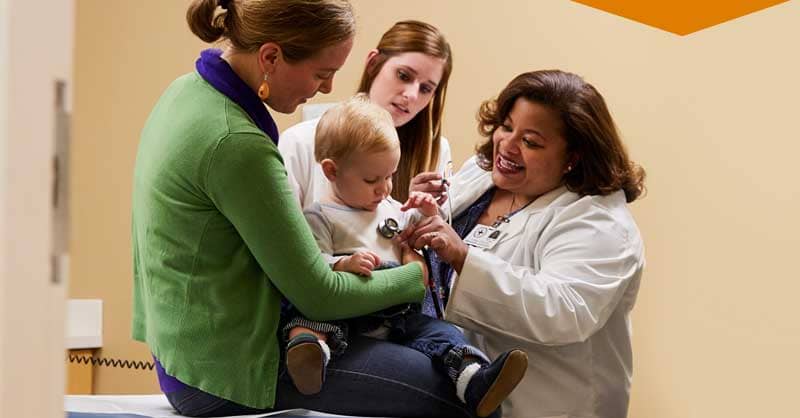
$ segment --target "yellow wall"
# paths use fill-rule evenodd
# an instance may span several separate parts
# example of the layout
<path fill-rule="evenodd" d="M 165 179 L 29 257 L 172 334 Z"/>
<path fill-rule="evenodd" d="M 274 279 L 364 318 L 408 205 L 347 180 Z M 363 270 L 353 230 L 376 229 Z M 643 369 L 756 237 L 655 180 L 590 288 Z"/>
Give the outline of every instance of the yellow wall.
<path fill-rule="evenodd" d="M 632 206 L 647 244 L 648 265 L 635 312 L 635 371 L 631 417 L 780 416 L 792 410 L 800 370 L 800 323 L 793 309 L 800 286 L 792 258 L 799 245 L 800 194 L 794 163 L 800 152 L 800 138 L 795 127 L 800 93 L 798 53 L 800 2 L 793 1 L 684 37 L 680 37 L 568 1 L 395 1 L 353 0 L 359 16 L 359 31 L 351 58 L 335 80 L 334 93 L 315 101 L 339 100 L 353 92 L 367 52 L 394 20 L 417 18 L 436 24 L 449 36 L 456 61 L 446 109 L 445 132 L 453 145 L 456 164 L 468 157 L 477 139 L 474 116 L 480 101 L 495 95 L 514 75 L 530 69 L 559 68 L 579 73 L 604 93 L 633 156 L 648 170 L 649 196 Z M 71 296 L 105 299 L 105 356 L 147 359 L 147 349 L 129 339 L 131 298 L 130 223 L 131 176 L 140 127 L 159 94 L 175 76 L 190 70 L 201 46 L 184 25 L 185 1 L 77 1 L 76 68 Z M 105 369 L 98 371 L 96 389 L 103 393 L 155 392 L 157 388 L 153 375 Z M 280 116 L 277 121 L 283 130 L 297 120 L 297 116 Z"/>

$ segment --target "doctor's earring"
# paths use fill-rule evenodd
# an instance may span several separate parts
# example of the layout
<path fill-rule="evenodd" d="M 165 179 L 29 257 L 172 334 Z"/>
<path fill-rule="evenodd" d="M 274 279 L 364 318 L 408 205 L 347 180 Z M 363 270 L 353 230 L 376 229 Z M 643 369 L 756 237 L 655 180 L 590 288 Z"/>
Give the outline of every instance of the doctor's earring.
<path fill-rule="evenodd" d="M 264 78 L 258 89 L 257 93 L 259 98 L 263 101 L 267 100 L 270 94 L 270 88 L 268 82 L 268 77 L 266 73 L 265 72 L 264 77 Z"/>

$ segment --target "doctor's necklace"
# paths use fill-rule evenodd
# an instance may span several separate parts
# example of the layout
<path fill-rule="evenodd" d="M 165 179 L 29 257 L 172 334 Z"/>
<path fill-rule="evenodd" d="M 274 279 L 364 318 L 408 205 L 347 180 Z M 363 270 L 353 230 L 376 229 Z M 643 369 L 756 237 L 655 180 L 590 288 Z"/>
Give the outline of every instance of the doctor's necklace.
<path fill-rule="evenodd" d="M 510 223 L 510 218 L 518 212 L 524 209 L 532 203 L 534 199 L 531 200 L 527 203 L 519 208 L 515 210 L 513 209 L 516 197 L 516 193 L 512 193 L 512 197 L 511 204 L 507 213 L 502 215 L 497 216 L 496 221 L 490 226 L 493 228 L 497 228 L 504 223 Z"/>
<path fill-rule="evenodd" d="M 502 224 L 510 222 L 510 218 L 520 211 L 529 206 L 535 199 L 531 200 L 523 206 L 515 210 L 513 208 L 516 196 L 512 193 L 512 203 L 507 213 L 497 217 L 495 222 L 490 226 L 478 223 L 464 238 L 463 242 L 471 246 L 486 250 L 493 248 L 502 238 L 505 234 L 499 228 Z"/>

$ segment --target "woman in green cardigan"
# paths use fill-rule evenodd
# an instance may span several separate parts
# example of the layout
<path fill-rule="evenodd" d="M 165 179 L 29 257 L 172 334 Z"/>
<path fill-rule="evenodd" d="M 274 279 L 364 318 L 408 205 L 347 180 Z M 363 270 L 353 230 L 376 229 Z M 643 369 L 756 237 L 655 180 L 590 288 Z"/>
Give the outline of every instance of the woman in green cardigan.
<path fill-rule="evenodd" d="M 156 361 L 160 386 L 175 409 L 185 416 L 212 416 L 242 414 L 275 409 L 304 408 L 343 414 L 421 416 L 468 416 L 445 379 L 431 369 L 429 358 L 410 348 L 366 338 L 355 338 L 347 353 L 329 365 L 325 390 L 312 398 L 298 394 L 282 367 L 278 335 L 282 295 L 310 319 L 329 320 L 358 316 L 401 303 L 418 302 L 424 297 L 424 266 L 410 251 L 405 266 L 373 273 L 370 279 L 331 270 L 320 253 L 287 182 L 285 170 L 277 148 L 278 130 L 265 105 L 277 112 L 290 113 L 318 92 L 330 93 L 335 72 L 343 65 L 353 43 L 354 16 L 347 0 L 194 0 L 186 13 L 190 29 L 205 42 L 227 40 L 226 50 L 204 50 L 196 64 L 196 71 L 180 77 L 167 88 L 152 111 L 142 131 L 134 175 L 133 211 L 134 303 L 133 338 L 147 343 Z"/>

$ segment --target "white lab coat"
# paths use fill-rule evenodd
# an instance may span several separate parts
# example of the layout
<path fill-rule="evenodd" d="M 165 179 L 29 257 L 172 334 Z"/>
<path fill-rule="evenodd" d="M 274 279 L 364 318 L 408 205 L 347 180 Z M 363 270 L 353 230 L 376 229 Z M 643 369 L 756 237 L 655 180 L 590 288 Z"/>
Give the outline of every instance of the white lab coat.
<path fill-rule="evenodd" d="M 529 366 L 525 378 L 503 405 L 505 417 L 524 418 L 547 417 L 588 417 L 621 418 L 627 415 L 632 368 L 630 312 L 635 302 L 644 263 L 643 244 L 637 227 L 626 205 L 624 193 L 619 191 L 607 196 L 580 196 L 561 187 L 544 195 L 510 218 L 510 222 L 500 228 L 505 234 L 491 251 L 470 247 L 461 274 L 455 278 L 446 312 L 446 319 L 464 328 L 469 338 L 492 358 L 512 348 L 521 348 L 529 354 Z M 460 213 L 492 186 L 491 174 L 476 166 L 474 156 L 452 180 L 451 194 L 454 214 Z"/>
<path fill-rule="evenodd" d="M 298 199 L 303 210 L 309 207 L 314 203 L 330 195 L 330 183 L 324 175 L 320 164 L 316 162 L 314 153 L 316 128 L 320 118 L 316 118 L 296 124 L 281 133 L 278 148 L 284 160 L 284 164 L 287 171 L 289 183 Z M 448 140 L 442 136 L 440 142 L 439 159 L 436 170 L 442 174 L 451 158 L 451 152 Z"/>

